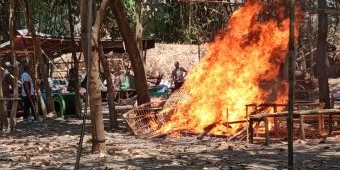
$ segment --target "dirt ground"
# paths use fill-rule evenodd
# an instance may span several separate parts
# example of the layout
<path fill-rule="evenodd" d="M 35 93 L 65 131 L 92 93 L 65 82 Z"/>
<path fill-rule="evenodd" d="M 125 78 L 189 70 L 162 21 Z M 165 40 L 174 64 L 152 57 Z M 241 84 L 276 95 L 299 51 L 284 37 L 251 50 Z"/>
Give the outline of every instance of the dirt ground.
<path fill-rule="evenodd" d="M 132 135 L 126 128 L 126 125 L 120 116 L 120 130 L 113 132 L 106 132 L 106 141 L 108 153 L 104 155 L 96 155 L 90 154 L 91 145 L 90 120 L 86 120 L 86 130 L 80 164 L 80 169 L 175 169 L 283 169 L 287 169 L 287 146 L 286 135 L 282 134 L 278 140 L 273 138 L 269 146 L 265 146 L 263 138 L 259 137 L 255 139 L 255 144 L 249 144 L 244 140 L 234 140 L 228 142 L 226 138 L 207 136 L 200 140 L 194 135 L 188 135 L 178 138 L 170 138 L 142 139 Z M 17 128 L 15 132 L 1 132 L 0 137 L 0 169 L 74 169 L 82 121 L 75 119 L 49 118 L 41 122 L 34 122 L 23 124 L 22 120 L 18 119 Z M 319 137 L 315 138 L 315 135 L 306 133 L 306 137 L 314 136 L 314 138 L 310 138 L 303 141 L 298 139 L 296 134 L 296 138 L 294 142 L 294 169 L 340 169 L 340 135 L 335 135 L 325 138 Z M 108 125 L 108 111 L 106 107 L 104 110 L 105 120 L 105 125 Z M 127 110 L 120 110 L 120 115 Z M 285 130 L 283 127 L 282 131 L 284 134 Z"/>
<path fill-rule="evenodd" d="M 202 140 L 197 139 L 197 135 L 190 134 L 177 138 L 168 137 L 149 139 L 141 139 L 131 134 L 121 116 L 131 107 L 118 107 L 120 129 L 114 132 L 106 131 L 107 155 L 90 154 L 91 146 L 90 120 L 86 120 L 86 129 L 79 169 L 124 169 L 128 170 L 151 169 L 183 169 L 187 170 L 196 169 L 252 169 L 256 170 L 269 169 L 287 169 L 287 151 L 286 128 L 281 128 L 279 138 L 271 138 L 271 145 L 265 146 L 263 137 L 256 137 L 254 145 L 247 143 L 245 139 L 228 141 L 221 137 L 205 136 Z M 46 119 L 42 122 L 33 122 L 24 124 L 19 117 L 16 132 L 0 132 L 0 169 L 74 169 L 76 159 L 82 120 L 75 119 L 51 118 Z M 309 124 L 306 133 L 307 140 L 299 140 L 298 128 L 295 128 L 294 153 L 294 169 L 340 169 L 340 132 L 327 137 L 316 132 L 317 124 Z M 186 67 L 190 68 L 198 59 L 198 46 L 179 47 L 175 44 L 171 46 L 173 53 L 167 53 L 166 60 L 157 60 L 158 54 L 165 50 L 162 44 L 156 44 L 157 49 L 148 51 L 148 60 L 153 60 L 147 64 L 146 71 L 154 73 L 160 70 L 166 74 L 170 72 L 173 62 L 178 60 Z M 340 93 L 340 79 L 330 79 L 331 93 Z M 103 102 L 104 110 L 104 121 L 106 128 L 108 125 L 108 111 L 107 104 Z"/>

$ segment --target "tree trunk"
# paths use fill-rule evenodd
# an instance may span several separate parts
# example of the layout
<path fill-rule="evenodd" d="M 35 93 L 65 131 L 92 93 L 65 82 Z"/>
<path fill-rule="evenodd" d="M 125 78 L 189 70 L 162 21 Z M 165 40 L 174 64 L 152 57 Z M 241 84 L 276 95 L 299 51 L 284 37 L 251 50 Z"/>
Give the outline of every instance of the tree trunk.
<path fill-rule="evenodd" d="M 142 56 L 143 60 L 143 64 L 145 65 L 146 61 L 146 56 L 143 56 L 143 41 L 142 43 L 143 29 L 142 12 L 142 1 L 140 0 L 136 0 L 135 3 L 136 21 L 136 43 L 139 50 L 140 56 Z"/>
<path fill-rule="evenodd" d="M 18 90 L 18 83 L 19 71 L 17 63 L 16 58 L 14 51 L 14 44 L 13 40 L 14 36 L 14 24 L 15 18 L 14 14 L 15 6 L 15 2 L 14 0 L 10 0 L 10 8 L 9 27 L 9 36 L 11 37 L 10 39 L 11 49 L 12 65 L 14 66 L 14 70 L 13 87 L 13 96 L 14 98 L 18 98 L 19 97 Z M 13 101 L 12 106 L 10 117 L 10 127 L 11 131 L 14 130 L 14 129 L 16 125 L 16 115 L 17 111 L 18 101 Z"/>
<path fill-rule="evenodd" d="M 96 15 L 96 19 L 93 32 L 93 38 L 95 46 L 95 48 L 98 53 L 101 63 L 103 67 L 107 83 L 108 98 L 109 112 L 110 126 L 110 130 L 119 128 L 118 127 L 117 116 L 117 114 L 115 109 L 114 98 L 113 84 L 108 63 L 104 55 L 104 54 L 100 39 L 100 26 L 101 26 L 106 12 L 110 2 L 108 0 L 104 0 L 101 5 L 99 10 L 98 10 Z"/>
<path fill-rule="evenodd" d="M 7 115 L 5 111 L 5 104 L 3 100 L 0 100 L 0 131 L 3 131 L 4 127 L 5 126 L 6 126 L 7 119 Z M 3 80 L 2 82 L 3 78 L 4 72 L 1 68 L 0 71 L 0 81 L 1 79 L 0 84 L 0 98 L 3 98 Z M 0 65 L 2 65 L 2 58 L 0 58 Z"/>
<path fill-rule="evenodd" d="M 40 40 L 39 37 L 37 37 L 34 26 L 33 21 L 31 9 L 27 1 L 28 0 L 23 0 L 26 9 L 27 25 L 29 32 L 31 32 L 33 44 L 34 44 L 34 56 L 38 59 L 40 72 L 41 74 L 44 87 L 46 95 L 47 103 L 47 110 L 50 114 L 50 112 L 55 112 L 54 102 L 52 98 L 51 91 L 51 89 L 48 82 L 48 73 L 45 66 L 46 66 L 46 64 L 42 58 Z M 42 109 L 44 118 L 46 118 L 47 114 L 46 115 L 46 110 L 43 110 Z M 40 101 L 40 104 L 43 105 L 45 104 L 44 101 Z M 39 87 L 35 87 L 36 89 Z M 40 97 L 38 96 L 38 98 L 42 98 Z"/>
<path fill-rule="evenodd" d="M 107 82 L 108 97 L 109 113 L 109 118 L 110 122 L 109 127 L 110 130 L 117 129 L 118 129 L 117 113 L 115 109 L 115 105 L 114 100 L 115 96 L 114 93 L 113 81 L 110 72 L 110 70 L 107 59 L 104 55 L 103 48 L 102 50 L 102 46 L 99 41 L 99 54 L 100 60 L 104 70 L 105 75 Z"/>
<path fill-rule="evenodd" d="M 124 9 L 124 4 L 123 6 L 122 0 L 113 0 L 113 2 L 111 5 L 112 10 L 115 16 L 116 20 L 117 23 L 126 46 L 127 51 L 129 55 L 129 58 L 131 62 L 135 77 L 137 97 L 137 104 L 140 105 L 151 101 L 148 92 L 148 90 L 143 62 L 140 55 L 134 36 L 129 26 Z"/>
<path fill-rule="evenodd" d="M 328 73 L 329 63 L 328 58 L 326 53 L 327 49 L 327 43 L 326 41 L 327 37 L 328 25 L 328 21 L 327 14 L 323 11 L 325 10 L 319 10 L 318 17 L 318 35 L 316 57 L 317 70 L 319 89 L 319 101 L 325 103 L 325 109 L 330 108 L 329 88 L 328 77 Z M 327 0 L 318 0 L 318 8 L 321 9 L 325 9 L 327 8 L 326 1 Z"/>
<path fill-rule="evenodd" d="M 89 90 L 87 88 L 87 92 L 89 96 L 90 110 L 91 115 L 92 133 L 92 153 L 105 153 L 106 150 L 104 127 L 102 109 L 101 103 L 102 99 L 101 98 L 101 94 L 99 74 L 99 62 L 98 52 L 96 48 L 92 53 L 91 60 L 88 60 L 89 54 L 85 52 L 84 53 L 85 58 L 87 63 L 87 67 L 90 67 L 90 72 L 86 73 L 90 82 Z M 88 26 L 92 25 L 89 22 L 87 17 L 91 17 L 91 13 L 88 11 L 89 7 L 87 2 L 82 1 L 82 8 L 81 12 L 82 24 L 81 22 L 82 28 L 82 42 L 83 52 L 85 49 L 89 50 L 88 44 L 92 43 L 87 41 L 91 40 L 86 36 L 88 36 L 90 32 Z M 96 20 L 95 28 L 99 26 Z M 106 0 L 102 2 L 103 4 Z"/>
<path fill-rule="evenodd" d="M 79 61 L 76 55 L 76 45 L 74 37 L 74 25 L 73 21 L 71 4 L 71 0 L 68 0 L 68 4 L 69 18 L 70 30 L 72 45 L 72 56 L 74 64 L 75 76 L 75 97 L 75 108 L 77 117 L 80 117 L 81 115 L 81 102 L 79 90 L 79 74 Z"/>
<path fill-rule="evenodd" d="M 101 81 L 99 77 L 99 60 L 100 52 L 99 45 L 100 39 L 99 34 L 101 25 L 107 8 L 109 4 L 109 0 L 103 0 L 96 14 L 95 22 L 93 28 L 92 36 L 94 45 L 94 50 L 92 54 L 91 62 L 90 85 L 91 83 L 90 90 L 90 104 L 91 112 L 92 120 L 91 118 L 92 124 L 92 151 L 96 153 L 106 153 L 106 148 L 104 128 L 102 108 L 101 102 L 102 102 L 101 90 L 100 85 L 101 87 Z"/>

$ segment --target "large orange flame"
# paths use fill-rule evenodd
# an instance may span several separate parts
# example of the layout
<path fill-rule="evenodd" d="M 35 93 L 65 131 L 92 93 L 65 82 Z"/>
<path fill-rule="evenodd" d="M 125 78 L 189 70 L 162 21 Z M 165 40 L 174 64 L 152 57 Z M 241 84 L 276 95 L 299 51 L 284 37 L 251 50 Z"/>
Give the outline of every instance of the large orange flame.
<path fill-rule="evenodd" d="M 269 7 L 261 3 L 252 0 L 247 2 L 243 7 L 233 13 L 226 30 L 220 31 L 213 42 L 208 45 L 208 50 L 203 60 L 191 70 L 182 89 L 187 92 L 190 97 L 186 100 L 182 101 L 176 105 L 170 121 L 160 129 L 162 133 L 168 133 L 180 130 L 187 130 L 200 133 L 210 125 L 215 124 L 214 128 L 209 132 L 216 134 L 231 134 L 236 132 L 243 124 L 234 124 L 226 126 L 226 122 L 241 120 L 246 118 L 245 108 L 247 104 L 254 103 L 263 103 L 268 102 L 285 103 L 287 100 L 287 84 L 279 75 L 281 66 L 283 65 L 287 51 L 289 34 L 289 19 L 286 18 L 284 6 L 277 5 Z M 297 33 L 297 24 L 294 32 Z"/>

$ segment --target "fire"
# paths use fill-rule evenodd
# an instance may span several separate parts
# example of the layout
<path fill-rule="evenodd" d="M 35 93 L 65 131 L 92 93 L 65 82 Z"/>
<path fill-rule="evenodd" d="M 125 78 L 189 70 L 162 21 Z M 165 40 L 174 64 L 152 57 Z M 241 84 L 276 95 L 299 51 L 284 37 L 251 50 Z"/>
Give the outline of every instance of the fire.
<path fill-rule="evenodd" d="M 190 96 L 173 107 L 173 114 L 170 119 L 159 131 L 166 133 L 182 130 L 186 130 L 200 133 L 209 126 L 214 125 L 210 133 L 219 134 L 233 134 L 245 124 L 232 124 L 226 125 L 226 122 L 242 120 L 246 119 L 246 113 L 245 108 L 247 104 L 254 103 L 263 103 L 267 102 L 278 103 L 286 103 L 287 99 L 288 89 L 287 83 L 279 76 L 280 70 L 280 66 L 284 63 L 288 45 L 289 31 L 289 19 L 284 15 L 285 9 L 283 5 L 272 6 L 269 8 L 264 4 L 250 0 L 242 7 L 233 13 L 226 30 L 220 31 L 212 43 L 208 44 L 208 49 L 204 59 L 195 66 L 190 72 L 182 89 Z M 297 22 L 296 24 L 295 33 L 297 33 Z M 276 13 L 274 18 L 272 13 Z"/>

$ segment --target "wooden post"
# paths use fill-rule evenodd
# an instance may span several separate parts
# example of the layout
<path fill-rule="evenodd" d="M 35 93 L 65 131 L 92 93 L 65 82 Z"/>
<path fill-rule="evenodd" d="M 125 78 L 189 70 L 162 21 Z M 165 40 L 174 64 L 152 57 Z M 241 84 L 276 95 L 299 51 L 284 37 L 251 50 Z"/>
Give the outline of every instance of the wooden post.
<path fill-rule="evenodd" d="M 274 117 L 274 129 L 276 138 L 280 137 L 279 136 L 279 126 L 280 126 L 278 121 L 278 117 Z M 274 104 L 274 108 L 272 109 L 274 109 L 274 113 L 278 112 L 277 111 L 277 106 L 278 105 Z"/>
<path fill-rule="evenodd" d="M 331 135 L 332 133 L 333 128 L 333 124 L 331 123 L 333 123 L 332 114 L 329 114 L 328 126 L 329 130 L 328 128 L 329 132 L 328 130 L 328 135 Z M 334 103 L 335 101 L 334 94 L 331 94 L 330 99 L 330 108 L 334 108 Z"/>
<path fill-rule="evenodd" d="M 305 140 L 305 136 L 304 125 L 304 115 L 300 115 L 299 117 L 300 129 L 300 135 L 302 140 Z"/>
<path fill-rule="evenodd" d="M 256 127 L 256 137 L 258 137 L 258 131 L 260 122 L 258 121 L 257 120 L 255 127 L 256 125 L 255 129 Z M 258 111 L 257 104 L 255 104 L 255 113 L 258 114 Z"/>
<path fill-rule="evenodd" d="M 253 144 L 253 122 L 252 118 L 249 118 L 249 123 L 248 130 L 249 134 L 248 135 L 248 139 L 249 141 L 248 142 L 252 144 Z"/>
<path fill-rule="evenodd" d="M 324 115 L 323 114 L 319 114 L 319 133 L 322 134 L 324 133 Z M 323 109 L 324 107 L 324 103 L 320 103 L 319 108 L 319 109 Z"/>
<path fill-rule="evenodd" d="M 249 143 L 249 120 L 248 109 L 248 105 L 246 105 L 246 129 L 247 127 L 246 132 L 247 140 Z"/>
<path fill-rule="evenodd" d="M 288 93 L 288 108 L 287 127 L 287 131 L 288 151 L 288 170 L 293 170 L 293 117 L 294 103 L 295 97 L 294 99 L 295 87 L 295 45 L 294 38 L 295 32 L 294 34 L 295 24 L 295 0 L 290 0 L 289 7 L 289 18 L 290 22 L 289 27 L 289 36 L 288 49 L 289 47 L 288 56 L 288 80 L 289 84 Z"/>
<path fill-rule="evenodd" d="M 4 125 L 5 127 L 7 123 L 4 122 L 7 121 L 7 112 L 5 112 L 5 105 L 4 101 L 0 101 L 0 131 L 3 131 L 4 129 Z M 3 98 L 2 83 L 2 81 L 0 81 L 0 98 Z M 0 69 L 0 80 L 4 79 L 3 78 L 4 70 Z M 2 59 L 0 59 L 0 65 L 2 65 Z"/>
<path fill-rule="evenodd" d="M 265 145 L 268 146 L 270 142 L 269 129 L 268 117 L 264 117 L 263 120 L 264 118 L 265 130 Z"/>

